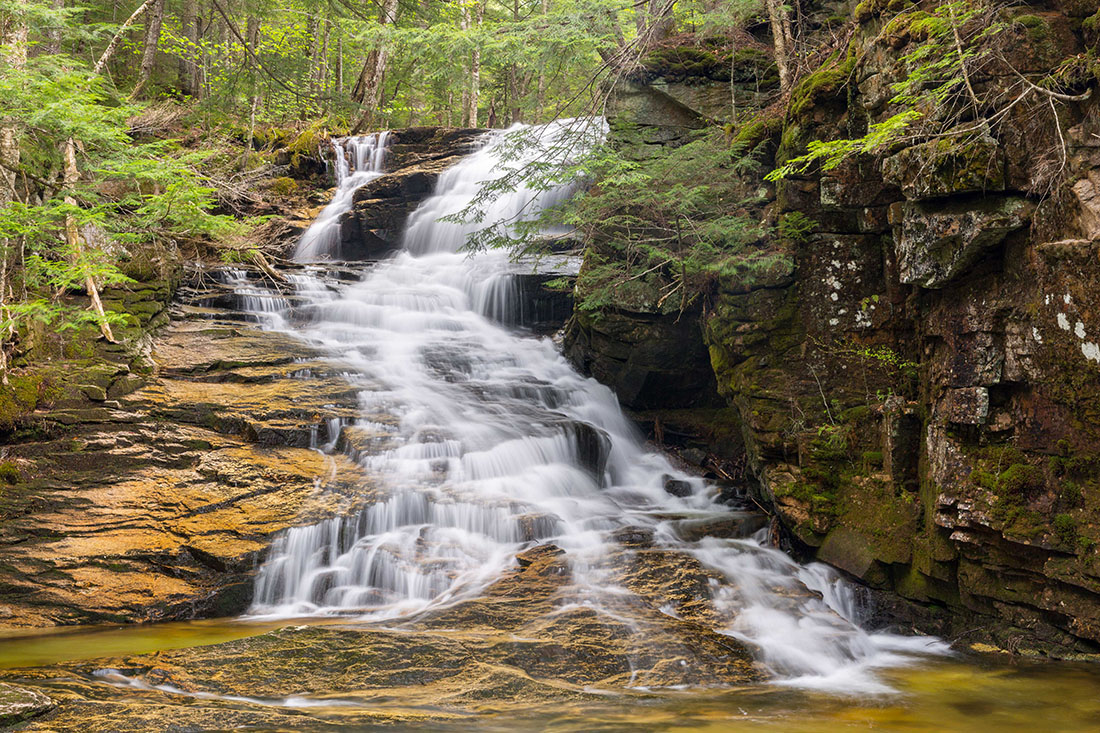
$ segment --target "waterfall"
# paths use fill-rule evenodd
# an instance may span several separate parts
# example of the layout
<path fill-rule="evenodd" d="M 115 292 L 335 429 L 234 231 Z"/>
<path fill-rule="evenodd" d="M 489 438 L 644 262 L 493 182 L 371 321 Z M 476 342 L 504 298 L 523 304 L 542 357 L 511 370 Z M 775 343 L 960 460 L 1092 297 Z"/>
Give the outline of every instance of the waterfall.
<path fill-rule="evenodd" d="M 573 121 L 536 129 L 531 149 L 518 159 L 504 160 L 513 131 L 487 134 L 478 150 L 442 175 L 435 191 L 410 218 L 403 252 L 367 268 L 361 281 L 330 291 L 308 273 L 295 279 L 299 306 L 284 320 L 290 332 L 322 349 L 369 385 L 359 395 L 361 417 L 353 423 L 335 426 L 328 448 L 350 443 L 371 448 L 348 453 L 361 464 L 372 503 L 360 513 L 290 530 L 275 540 L 257 577 L 252 614 L 278 616 L 351 614 L 369 619 L 394 619 L 474 596 L 514 564 L 516 553 L 532 543 L 551 541 L 567 553 L 577 598 L 590 605 L 612 604 L 627 591 L 612 587 L 616 558 L 623 550 L 615 532 L 631 526 L 651 533 L 657 545 L 693 555 L 711 574 L 710 596 L 718 618 L 716 630 L 758 647 L 761 661 L 787 684 L 855 692 L 884 691 L 874 669 L 906 663 L 914 652 L 941 653 L 945 648 L 937 640 L 868 633 L 859 627 L 850 588 L 823 566 L 802 567 L 752 538 L 683 540 L 676 531 L 678 520 L 723 516 L 729 509 L 716 503 L 717 488 L 674 468 L 663 455 L 648 449 L 608 388 L 577 373 L 549 340 L 532 338 L 502 326 L 514 300 L 501 290 L 501 282 L 516 266 L 503 251 L 468 254 L 459 250 L 475 225 L 437 220 L 465 208 L 487 179 L 553 149 L 548 155 L 572 155 L 561 143 Z M 488 206 L 493 218 L 524 219 L 570 195 L 568 182 L 545 192 L 521 186 L 503 194 Z M 677 482 L 676 496 L 664 489 L 670 478 Z"/>
<path fill-rule="evenodd" d="M 389 131 L 360 136 L 332 140 L 336 186 L 333 198 L 299 240 L 293 258 L 300 262 L 309 262 L 334 257 L 339 251 L 341 217 L 352 208 L 354 192 L 364 185 L 382 175 Z"/>

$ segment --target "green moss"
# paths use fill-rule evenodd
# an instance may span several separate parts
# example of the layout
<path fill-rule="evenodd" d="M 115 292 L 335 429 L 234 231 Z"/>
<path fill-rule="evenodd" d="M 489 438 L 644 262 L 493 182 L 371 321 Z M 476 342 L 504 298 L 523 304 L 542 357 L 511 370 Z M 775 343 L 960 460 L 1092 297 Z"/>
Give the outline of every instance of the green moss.
<path fill-rule="evenodd" d="M 837 504 L 837 499 L 835 494 L 822 494 L 820 493 L 811 495 L 810 504 L 810 510 L 813 514 L 824 517 L 832 518 L 838 515 L 840 510 Z"/>
<path fill-rule="evenodd" d="M 1004 524 L 1003 532 L 1007 535 L 1032 540 L 1043 534 L 1048 526 L 1045 517 L 1037 512 L 1021 506 L 1008 504 L 1002 500 L 995 508 L 995 512 Z"/>
<path fill-rule="evenodd" d="M 654 75 L 673 78 L 700 77 L 720 81 L 729 81 L 729 56 L 720 54 L 710 50 L 693 46 L 678 46 L 680 47 L 660 48 L 650 53 L 643 61 L 644 68 Z"/>
<path fill-rule="evenodd" d="M 1100 12 L 1090 16 L 1082 21 L 1082 29 L 1090 39 L 1094 39 L 1100 30 Z"/>
<path fill-rule="evenodd" d="M 882 466 L 884 457 L 882 451 L 867 451 L 862 454 L 863 461 L 866 465 L 873 466 Z"/>
<path fill-rule="evenodd" d="M 997 481 L 997 492 L 1002 495 L 1007 495 L 1019 497 L 1023 496 L 1033 489 L 1041 488 L 1044 483 L 1044 475 L 1041 468 L 1027 464 L 1014 464 L 999 475 Z"/>
<path fill-rule="evenodd" d="M 42 403 L 46 403 L 56 394 L 58 389 L 53 379 L 39 371 L 25 374 L 9 374 L 9 385 L 0 388 L 0 431 L 11 431 L 25 423 L 30 414 Z"/>
<path fill-rule="evenodd" d="M 1053 523 L 1053 528 L 1055 533 L 1064 544 L 1072 546 L 1076 543 L 1077 535 L 1077 523 L 1071 515 L 1066 513 L 1055 515 Z"/>
<path fill-rule="evenodd" d="M 862 421 L 871 415 L 871 408 L 867 405 L 859 405 L 843 411 L 840 415 L 841 422 L 848 423 L 857 423 Z"/>
<path fill-rule="evenodd" d="M 12 461 L 4 461 L 0 463 L 0 481 L 9 485 L 13 485 L 19 483 L 22 477 L 18 466 Z"/>
<path fill-rule="evenodd" d="M 274 193 L 281 195 L 289 195 L 297 192 L 299 188 L 298 182 L 292 178 L 283 176 L 272 180 L 271 189 Z"/>
<path fill-rule="evenodd" d="M 927 32 L 913 27 L 918 22 L 927 20 L 933 17 L 929 12 L 919 11 L 902 13 L 893 18 L 884 28 L 880 37 L 894 45 L 900 40 L 922 41 L 927 39 Z"/>
<path fill-rule="evenodd" d="M 729 132 L 733 133 L 731 145 L 740 150 L 749 151 L 755 150 L 760 144 L 780 136 L 783 129 L 783 118 L 781 114 L 765 111 L 742 124 L 735 132 L 731 129 Z"/>
<path fill-rule="evenodd" d="M 854 8 L 854 16 L 859 22 L 863 23 L 881 15 L 885 12 L 897 12 L 914 5 L 910 0 L 863 0 Z"/>
<path fill-rule="evenodd" d="M 824 103 L 838 97 L 851 78 L 857 63 L 857 57 L 853 55 L 838 63 L 835 58 L 823 68 L 803 78 L 792 92 L 790 104 L 788 106 L 788 118 L 792 120 L 808 121 L 815 109 Z"/>
<path fill-rule="evenodd" d="M 1060 498 L 1063 505 L 1069 508 L 1074 508 L 1080 506 L 1083 498 L 1081 487 L 1076 483 L 1072 481 L 1067 481 L 1063 483 Z"/>
<path fill-rule="evenodd" d="M 1040 17 L 1034 15 L 1027 14 L 1016 17 L 1014 21 L 1030 31 L 1036 31 L 1045 34 L 1049 27 L 1048 23 Z"/>

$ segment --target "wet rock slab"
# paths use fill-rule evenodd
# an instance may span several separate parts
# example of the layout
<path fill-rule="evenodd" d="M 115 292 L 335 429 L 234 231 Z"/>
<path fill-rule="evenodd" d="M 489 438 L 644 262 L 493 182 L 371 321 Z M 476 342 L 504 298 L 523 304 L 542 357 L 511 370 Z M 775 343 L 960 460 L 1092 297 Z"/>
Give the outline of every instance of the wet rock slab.
<path fill-rule="evenodd" d="M 303 371 L 332 372 L 303 345 L 285 336 L 252 328 L 183 319 L 165 329 L 151 351 L 159 372 L 144 387 L 124 397 L 92 406 L 63 408 L 43 415 L 43 431 L 7 450 L 25 480 L 7 489 L 0 500 L 0 588 L 0 628 L 25 628 L 68 624 L 159 620 L 239 613 L 249 602 L 255 561 L 276 531 L 357 506 L 347 487 L 368 496 L 359 470 L 342 457 L 325 457 L 308 448 L 315 432 L 324 437 L 325 419 L 354 415 L 357 389 L 338 377 L 298 378 Z M 323 490 L 316 483 L 321 476 L 333 477 Z"/>
<path fill-rule="evenodd" d="M 515 569 L 495 582 L 481 595 L 412 621 L 370 625 L 295 626 L 227 643 L 126 658 L 71 663 L 44 669 L 10 670 L 3 675 L 58 702 L 56 708 L 26 728 L 32 730 L 80 729 L 121 731 L 162 729 L 169 724 L 181 730 L 242 727 L 323 729 L 327 726 L 395 722 L 409 723 L 531 711 L 625 695 L 645 696 L 645 689 L 675 686 L 734 686 L 759 681 L 763 676 L 746 647 L 688 617 L 678 618 L 660 611 L 655 604 L 696 595 L 706 583 L 705 573 L 676 554 L 648 550 L 631 563 L 624 579 L 641 594 L 619 604 L 586 604 L 574 593 L 570 566 L 556 547 L 544 544 L 522 553 Z"/>

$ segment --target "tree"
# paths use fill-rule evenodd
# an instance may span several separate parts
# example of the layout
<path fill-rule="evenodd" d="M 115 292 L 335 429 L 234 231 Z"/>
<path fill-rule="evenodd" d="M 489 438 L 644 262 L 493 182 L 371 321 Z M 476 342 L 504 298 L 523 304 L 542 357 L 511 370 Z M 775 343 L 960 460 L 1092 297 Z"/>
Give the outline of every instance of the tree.
<path fill-rule="evenodd" d="M 385 76 L 388 59 L 388 50 L 383 39 L 377 48 L 372 48 L 364 63 L 353 95 L 362 104 L 362 114 L 352 131 L 357 132 L 370 127 L 380 105 L 383 81 Z M 397 24 L 398 0 L 383 0 L 378 22 L 383 28 Z"/>
<path fill-rule="evenodd" d="M 786 94 L 791 90 L 792 82 L 792 74 L 790 68 L 790 62 L 793 45 L 789 16 L 787 9 L 782 0 L 766 0 L 768 15 L 772 33 L 775 59 L 779 76 L 781 93 Z"/>
<path fill-rule="evenodd" d="M 146 13 L 146 21 L 144 37 L 140 80 L 130 96 L 137 98 L 151 81 L 154 70 L 164 16 L 165 0 L 153 0 Z"/>
<path fill-rule="evenodd" d="M 10 275 L 13 267 L 12 256 L 16 244 L 13 239 L 0 237 L 0 379 L 4 385 L 8 384 L 7 344 L 14 332 L 14 321 L 9 310 L 9 302 L 12 297 Z M 17 198 L 17 174 L 19 170 L 21 156 L 18 139 L 18 129 L 15 119 L 5 119 L 0 124 L 0 209 L 9 205 Z M 17 74 L 23 71 L 27 58 L 28 25 L 22 15 L 26 9 L 26 0 L 18 0 L 14 5 L 15 12 L 3 19 L 4 26 L 3 43 L 3 59 L 5 71 Z"/>

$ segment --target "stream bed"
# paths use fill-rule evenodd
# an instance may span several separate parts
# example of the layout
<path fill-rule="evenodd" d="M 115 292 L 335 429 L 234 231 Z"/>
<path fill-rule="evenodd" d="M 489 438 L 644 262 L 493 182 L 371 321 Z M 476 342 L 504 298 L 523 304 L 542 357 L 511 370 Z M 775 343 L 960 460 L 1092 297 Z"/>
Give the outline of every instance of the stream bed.
<path fill-rule="evenodd" d="M 836 730 L 1029 732 L 1034 731 L 1091 732 L 1100 728 L 1100 671 L 1093 665 L 1013 659 L 1003 654 L 958 654 L 882 673 L 896 692 L 887 695 L 855 696 L 762 685 L 715 689 L 609 691 L 582 701 L 505 705 L 485 704 L 488 714 L 449 715 L 445 705 L 437 708 L 414 687 L 392 697 L 360 706 L 343 704 L 274 708 L 255 701 L 193 697 L 173 691 L 132 687 L 80 669 L 79 661 L 106 656 L 125 658 L 165 650 L 195 648 L 265 634 L 285 624 L 225 619 L 110 629 L 70 629 L 51 634 L 0 639 L 0 669 L 67 666 L 73 671 L 41 686 L 59 702 L 82 706 L 81 715 L 42 721 L 44 730 L 71 730 L 83 720 L 84 730 L 142 730 L 140 721 L 150 722 L 149 730 L 166 730 L 174 720 L 179 729 L 222 729 L 227 722 L 246 719 L 258 730 L 411 729 L 430 731 L 787 731 L 813 733 Z M 213 727 L 186 728 L 187 721 L 212 721 Z M 159 717 L 142 716 L 141 711 L 155 711 Z M 18 682 L 9 671 L 3 677 Z"/>

